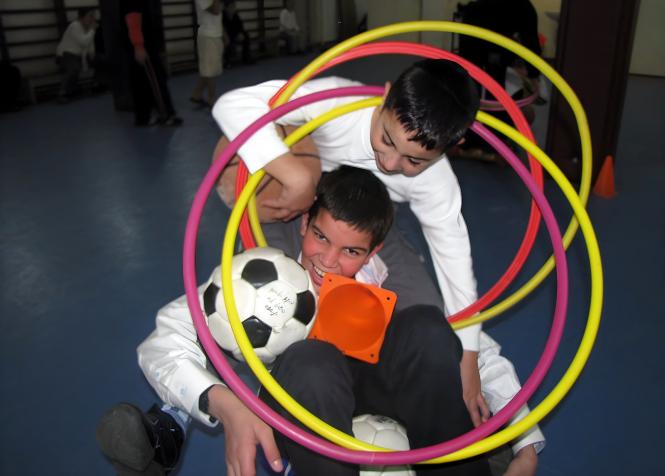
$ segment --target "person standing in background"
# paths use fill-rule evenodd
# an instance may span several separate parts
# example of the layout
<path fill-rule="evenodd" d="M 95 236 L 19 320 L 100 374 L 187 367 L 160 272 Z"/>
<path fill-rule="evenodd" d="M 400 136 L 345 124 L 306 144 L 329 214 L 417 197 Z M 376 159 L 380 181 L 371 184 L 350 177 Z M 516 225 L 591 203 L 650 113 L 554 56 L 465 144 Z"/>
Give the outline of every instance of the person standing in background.
<path fill-rule="evenodd" d="M 280 37 L 285 39 L 289 54 L 302 53 L 304 48 L 303 45 L 302 34 L 298 24 L 296 14 L 294 8 L 294 4 L 293 0 L 286 0 L 284 8 L 280 11 Z"/>
<path fill-rule="evenodd" d="M 62 73 L 62 81 L 59 93 L 58 102 L 65 103 L 69 101 L 75 92 L 80 73 L 88 70 L 88 60 L 93 58 L 95 53 L 94 37 L 97 24 L 93 8 L 79 8 L 77 19 L 69 24 L 56 48 L 56 61 Z"/>
<path fill-rule="evenodd" d="M 464 23 L 484 28 L 513 39 L 540 56 L 542 52 L 538 32 L 538 18 L 536 10 L 530 0 L 476 0 L 465 5 L 458 5 Z M 498 45 L 466 35 L 460 35 L 459 54 L 484 70 L 502 86 L 506 87 L 507 72 L 509 67 L 520 77 L 523 87 L 511 95 L 515 99 L 520 99 L 540 89 L 539 70 L 529 63 L 517 66 L 518 59 L 515 54 Z M 470 133 L 455 155 L 491 161 L 501 160 L 494 150 L 474 133 Z M 534 121 L 535 112 L 531 106 L 526 106 L 523 110 L 530 123 Z M 504 112 L 489 112 L 504 122 L 511 122 L 509 116 Z M 491 94 L 486 94 L 486 100 L 496 100 Z"/>
<path fill-rule="evenodd" d="M 182 119 L 176 115 L 166 80 L 166 74 L 160 53 L 160 42 L 157 36 L 162 32 L 162 23 L 154 18 L 149 0 L 125 0 L 121 5 L 121 12 L 126 29 L 126 51 L 133 56 L 130 67 L 130 84 L 133 100 L 133 107 L 136 126 L 148 126 L 156 123 L 167 126 L 178 126 L 182 124 Z M 154 110 L 158 111 L 156 121 L 151 120 L 152 114 Z"/>
<path fill-rule="evenodd" d="M 250 44 L 249 36 L 244 27 L 244 25 L 237 11 L 236 1 L 232 0 L 225 0 L 223 11 L 223 24 L 225 36 L 228 40 L 224 54 L 224 67 L 230 67 L 236 53 L 236 48 L 240 43 L 242 51 L 242 62 L 246 64 L 251 64 L 254 62 L 251 57 Z"/>
<path fill-rule="evenodd" d="M 196 11 L 198 24 L 197 43 L 199 78 L 190 98 L 192 102 L 205 106 L 211 107 L 216 99 L 216 78 L 220 76 L 223 70 L 222 59 L 224 51 L 222 21 L 220 0 L 196 0 Z M 203 99 L 203 91 L 207 89 L 207 101 Z"/>

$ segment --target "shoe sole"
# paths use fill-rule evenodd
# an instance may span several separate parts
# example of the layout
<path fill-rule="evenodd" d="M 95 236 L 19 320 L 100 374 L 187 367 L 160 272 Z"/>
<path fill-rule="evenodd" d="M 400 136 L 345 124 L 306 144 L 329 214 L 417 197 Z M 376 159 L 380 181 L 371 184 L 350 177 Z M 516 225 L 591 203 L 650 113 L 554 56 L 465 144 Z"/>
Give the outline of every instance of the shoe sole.
<path fill-rule="evenodd" d="M 153 461 L 154 455 L 154 449 L 146 432 L 141 410 L 127 403 L 122 403 L 115 406 L 105 413 L 98 424 L 96 435 L 101 450 L 114 464 L 119 475 L 126 476 L 137 474 L 146 475 L 164 475 L 164 471 Z"/>

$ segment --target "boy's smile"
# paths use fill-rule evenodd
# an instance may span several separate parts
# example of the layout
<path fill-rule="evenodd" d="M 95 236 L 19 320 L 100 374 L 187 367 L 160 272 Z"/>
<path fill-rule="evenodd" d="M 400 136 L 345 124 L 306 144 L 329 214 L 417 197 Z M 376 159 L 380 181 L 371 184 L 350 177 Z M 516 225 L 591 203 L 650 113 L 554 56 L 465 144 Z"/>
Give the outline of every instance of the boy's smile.
<path fill-rule="evenodd" d="M 320 209 L 317 215 L 310 223 L 309 218 L 305 215 L 302 219 L 300 232 L 303 237 L 301 264 L 308 272 L 317 292 L 322 284 L 324 274 L 329 272 L 352 278 L 382 246 L 380 245 L 371 250 L 370 246 L 372 238 L 370 232 L 360 230 L 343 221 L 335 220 L 327 209 Z"/>

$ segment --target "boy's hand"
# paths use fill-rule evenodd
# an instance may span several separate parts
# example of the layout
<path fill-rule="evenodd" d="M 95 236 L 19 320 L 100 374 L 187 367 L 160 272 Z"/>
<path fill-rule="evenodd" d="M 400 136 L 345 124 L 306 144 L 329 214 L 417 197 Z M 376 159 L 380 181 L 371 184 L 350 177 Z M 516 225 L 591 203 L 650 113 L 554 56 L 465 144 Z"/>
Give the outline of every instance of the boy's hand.
<path fill-rule="evenodd" d="M 521 449 L 515 456 L 509 465 L 503 476 L 535 476 L 537 467 L 538 457 L 532 444 Z"/>
<path fill-rule="evenodd" d="M 288 221 L 306 212 L 315 200 L 316 181 L 301 158 L 295 156 L 289 152 L 275 159 L 265 166 L 264 170 L 282 184 L 282 189 L 279 197 L 263 201 L 261 205 L 271 210 L 271 218 L 275 220 Z"/>
<path fill-rule="evenodd" d="M 468 351 L 465 350 L 460 364 L 463 393 L 463 398 L 475 427 L 487 421 L 490 416 L 490 411 L 481 392 L 480 378 L 478 367 L 478 352 Z"/>
<path fill-rule="evenodd" d="M 275 473 L 283 470 L 280 453 L 277 448 L 271 428 L 246 407 L 233 393 L 230 389 L 220 385 L 215 385 L 209 391 L 209 404 L 210 414 L 220 420 L 224 426 L 227 469 L 228 476 L 255 476 L 256 445 L 260 444 L 267 460 Z"/>

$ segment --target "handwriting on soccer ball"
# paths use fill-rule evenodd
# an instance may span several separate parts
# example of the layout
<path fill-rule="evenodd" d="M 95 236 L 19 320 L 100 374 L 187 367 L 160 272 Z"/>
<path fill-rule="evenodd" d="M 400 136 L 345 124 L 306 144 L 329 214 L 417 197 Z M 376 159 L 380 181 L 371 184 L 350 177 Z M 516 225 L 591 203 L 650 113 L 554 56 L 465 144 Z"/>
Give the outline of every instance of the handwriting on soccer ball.
<path fill-rule="evenodd" d="M 275 287 L 271 287 L 265 295 L 264 308 L 272 318 L 279 315 L 283 315 L 291 310 L 295 304 L 295 301 L 293 293 L 286 290 Z"/>

